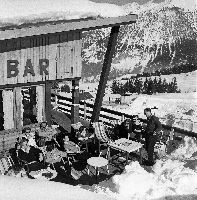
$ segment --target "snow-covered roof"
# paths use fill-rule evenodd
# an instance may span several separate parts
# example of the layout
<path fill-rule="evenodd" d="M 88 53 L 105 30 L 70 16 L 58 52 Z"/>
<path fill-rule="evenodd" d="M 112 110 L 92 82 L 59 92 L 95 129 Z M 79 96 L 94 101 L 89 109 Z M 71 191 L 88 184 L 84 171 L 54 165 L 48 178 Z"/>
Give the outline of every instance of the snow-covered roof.
<path fill-rule="evenodd" d="M 81 18 L 101 16 L 102 17 L 116 17 L 125 15 L 124 10 L 119 6 L 113 4 L 95 3 L 88 0 L 48 0 L 8 0 L 0 0 L 1 7 L 0 8 L 0 22 L 4 24 L 9 23 L 18 25 L 23 23 L 30 22 L 52 20 L 73 19 L 77 19 Z"/>
<path fill-rule="evenodd" d="M 124 16 L 126 15 L 123 8 L 119 6 L 113 4 L 95 3 L 88 0 L 55 0 L 27 0 L 0 0 L 0 40 L 13 38 L 13 30 L 15 31 L 14 38 L 18 37 L 22 37 L 47 33 L 55 32 L 67 31 L 79 29 L 87 29 L 91 27 L 109 26 L 116 23 L 121 24 L 125 22 L 134 21 L 136 20 L 136 16 L 132 15 L 128 17 Z M 27 32 L 27 28 L 30 29 Z"/>
<path fill-rule="evenodd" d="M 61 20 L 46 22 L 41 22 L 43 23 L 38 22 L 33 24 L 24 24 L 20 26 L 15 26 L 0 28 L 0 40 L 10 39 L 15 38 L 31 36 L 36 35 L 48 34 L 62 32 L 77 30 L 85 30 L 96 29 L 105 27 L 109 27 L 113 25 L 122 25 L 126 24 L 133 23 L 136 21 L 137 17 L 136 15 L 129 15 L 125 16 L 106 18 L 90 18 L 74 20 Z"/>

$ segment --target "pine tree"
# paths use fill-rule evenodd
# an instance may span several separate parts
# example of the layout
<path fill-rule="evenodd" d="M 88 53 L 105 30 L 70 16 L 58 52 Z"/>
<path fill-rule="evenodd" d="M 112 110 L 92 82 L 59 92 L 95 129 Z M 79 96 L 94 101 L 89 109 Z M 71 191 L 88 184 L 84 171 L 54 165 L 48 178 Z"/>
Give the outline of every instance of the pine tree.
<path fill-rule="evenodd" d="M 152 94 L 153 92 L 153 82 L 151 78 L 151 76 L 148 81 L 147 94 Z"/>
<path fill-rule="evenodd" d="M 175 93 L 179 93 L 181 91 L 178 89 L 177 80 L 175 76 L 172 81 L 173 89 L 174 94 Z"/>
<path fill-rule="evenodd" d="M 117 92 L 117 81 L 115 79 L 112 83 L 111 88 L 113 94 L 116 94 Z"/>
<path fill-rule="evenodd" d="M 133 79 L 131 78 L 129 81 L 129 91 L 130 93 L 134 93 L 135 92 L 134 83 Z"/>
<path fill-rule="evenodd" d="M 152 92 L 155 93 L 156 93 L 157 89 L 157 81 L 156 76 L 153 81 L 153 87 Z"/>
<path fill-rule="evenodd" d="M 146 94 L 148 93 L 148 81 L 147 76 L 146 78 L 143 85 L 143 93 Z"/>
<path fill-rule="evenodd" d="M 168 88 L 168 82 L 167 84 L 165 77 L 162 84 L 163 89 L 163 93 L 167 92 Z"/>
<path fill-rule="evenodd" d="M 159 77 L 159 81 L 157 83 L 157 88 L 156 86 L 157 90 L 156 92 L 161 93 L 163 92 L 163 89 L 161 77 Z"/>

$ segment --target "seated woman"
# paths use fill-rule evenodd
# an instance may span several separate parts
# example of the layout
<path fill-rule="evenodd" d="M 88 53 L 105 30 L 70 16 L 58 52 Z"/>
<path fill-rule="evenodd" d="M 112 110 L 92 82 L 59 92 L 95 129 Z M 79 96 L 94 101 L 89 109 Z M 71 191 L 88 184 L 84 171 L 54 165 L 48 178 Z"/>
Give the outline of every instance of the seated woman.
<path fill-rule="evenodd" d="M 42 122 L 40 125 L 40 129 L 36 131 L 36 142 L 39 147 L 41 147 L 45 146 L 45 142 L 47 141 L 51 141 L 52 140 L 56 137 L 57 131 L 55 128 L 52 128 L 47 126 L 47 122 Z"/>
<path fill-rule="evenodd" d="M 27 164 L 28 169 L 29 173 L 31 171 L 36 171 L 45 168 L 45 165 L 40 162 L 44 160 L 43 159 L 42 151 L 37 148 L 34 147 L 29 145 L 28 143 L 28 139 L 24 137 L 20 140 L 20 149 L 18 149 L 18 158 L 25 164 Z"/>
<path fill-rule="evenodd" d="M 49 167 L 53 166 L 54 169 L 59 172 L 60 168 L 64 167 L 63 168 L 64 170 L 68 172 L 69 170 L 70 172 L 70 168 L 68 163 L 67 162 L 67 153 L 63 151 L 58 150 L 56 147 L 56 145 L 54 141 L 49 141 L 51 142 L 46 142 L 46 150 L 45 161 L 48 165 Z M 65 159 L 66 157 L 66 161 Z"/>
<path fill-rule="evenodd" d="M 64 147 L 65 151 L 69 153 L 69 152 L 72 153 L 79 153 L 80 151 L 80 147 L 75 143 L 71 141 L 70 141 L 68 136 L 65 136 L 64 141 Z"/>
<path fill-rule="evenodd" d="M 132 139 L 135 140 L 139 141 L 141 139 L 142 135 L 142 126 L 140 120 L 137 115 L 134 115 L 129 126 L 129 128 L 130 138 L 132 135 Z"/>
<path fill-rule="evenodd" d="M 64 148 L 67 153 L 68 157 L 71 157 L 75 163 L 78 169 L 84 168 L 86 165 L 88 157 L 88 153 L 83 151 L 80 151 L 80 147 L 75 143 L 69 140 L 69 137 L 66 135 L 64 139 Z"/>
<path fill-rule="evenodd" d="M 35 132 L 32 131 L 30 127 L 27 127 L 23 129 L 22 132 L 23 137 L 27 138 L 28 140 L 28 144 L 31 146 L 37 147 L 37 145 L 35 139 Z"/>
<path fill-rule="evenodd" d="M 38 147 L 42 147 L 45 146 L 46 138 L 47 123 L 46 122 L 42 122 L 40 125 L 40 126 L 39 130 L 37 130 L 35 135 L 36 143 Z"/>

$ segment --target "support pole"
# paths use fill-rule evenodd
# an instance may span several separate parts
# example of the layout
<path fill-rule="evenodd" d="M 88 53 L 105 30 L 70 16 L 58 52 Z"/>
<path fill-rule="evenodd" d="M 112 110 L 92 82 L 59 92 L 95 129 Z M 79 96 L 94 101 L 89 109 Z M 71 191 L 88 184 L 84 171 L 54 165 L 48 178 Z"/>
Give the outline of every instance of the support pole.
<path fill-rule="evenodd" d="M 49 127 L 50 125 L 51 127 L 52 122 L 51 117 L 51 108 L 52 110 L 51 101 L 51 82 L 47 81 L 46 80 L 45 87 L 45 113 L 46 121 Z"/>
<path fill-rule="evenodd" d="M 91 122 L 95 122 L 99 121 L 99 117 L 103 99 L 107 82 L 111 66 L 113 56 L 115 49 L 115 47 L 117 40 L 120 27 L 121 26 L 113 26 L 111 30 L 111 31 L 110 35 L 106 52 L 103 65 L 101 74 L 99 84 L 95 101 L 92 114 L 91 121 Z"/>
<path fill-rule="evenodd" d="M 17 129 L 21 129 L 22 125 L 23 125 L 22 120 L 22 100 L 21 87 L 15 87 L 13 91 L 14 95 L 13 93 L 14 97 L 13 96 L 14 101 L 14 107 L 13 105 L 14 109 L 13 107 L 14 111 L 14 128 Z"/>
<path fill-rule="evenodd" d="M 78 122 L 79 120 L 79 80 L 72 80 L 72 99 L 71 114 L 71 124 L 74 124 Z"/>
<path fill-rule="evenodd" d="M 86 120 L 86 108 L 87 110 L 86 105 L 86 101 L 84 99 L 84 120 Z"/>

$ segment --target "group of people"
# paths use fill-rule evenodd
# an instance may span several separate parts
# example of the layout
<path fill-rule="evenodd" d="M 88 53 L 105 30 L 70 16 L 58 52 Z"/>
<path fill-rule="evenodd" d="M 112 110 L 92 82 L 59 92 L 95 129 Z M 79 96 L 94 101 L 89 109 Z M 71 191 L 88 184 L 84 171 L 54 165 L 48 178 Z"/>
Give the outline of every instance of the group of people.
<path fill-rule="evenodd" d="M 68 158 L 69 154 L 73 155 L 74 152 L 75 158 L 80 157 L 80 159 L 86 159 L 88 156 L 81 151 L 79 146 L 74 142 L 69 140 L 68 135 L 63 135 L 60 142 L 57 142 L 56 138 L 54 134 L 49 134 L 46 132 L 47 128 L 47 123 L 43 121 L 37 131 L 32 131 L 30 127 L 23 129 L 22 133 L 22 137 L 19 138 L 16 144 L 17 157 L 28 166 L 28 171 L 36 171 L 41 169 L 46 168 L 46 157 L 50 155 L 54 155 L 54 151 L 59 152 L 63 152 L 63 156 Z M 132 120 L 126 120 L 119 125 L 115 126 L 113 132 L 114 130 L 114 140 L 120 138 L 128 138 L 128 133 L 131 137 L 132 132 L 133 140 L 140 141 L 144 136 L 145 142 L 145 148 L 148 154 L 148 160 L 143 164 L 148 165 L 154 165 L 154 148 L 156 143 L 159 139 L 160 133 L 162 127 L 160 122 L 158 118 L 153 115 L 150 108 L 144 109 L 144 114 L 147 118 L 146 125 L 145 127 L 142 126 L 138 117 L 134 115 Z"/>
<path fill-rule="evenodd" d="M 77 144 L 70 140 L 67 134 L 58 131 L 59 135 L 48 132 L 47 122 L 42 122 L 39 128 L 35 131 L 28 127 L 24 128 L 21 135 L 18 139 L 15 146 L 16 153 L 15 155 L 17 159 L 18 164 L 12 168 L 8 174 L 18 176 L 22 176 L 21 173 L 25 176 L 22 172 L 26 171 L 28 175 L 32 171 L 38 171 L 45 168 L 50 167 L 55 167 L 58 171 L 62 167 L 66 171 L 71 174 L 70 157 L 75 161 L 79 160 L 86 161 L 83 159 L 87 159 L 87 156 L 85 152 L 81 151 L 80 147 Z M 50 160 L 54 160 L 57 159 L 57 163 L 55 162 L 50 166 Z M 60 135 L 62 136 L 59 139 L 58 136 Z M 19 167 L 21 172 L 19 174 Z"/>
<path fill-rule="evenodd" d="M 146 123 L 142 124 L 139 119 L 137 115 L 134 115 L 132 119 L 127 120 L 123 121 L 120 125 L 116 124 L 113 130 L 113 134 L 111 137 L 112 141 L 121 138 L 128 138 L 128 137 L 133 140 L 140 142 L 144 142 L 142 140 L 143 137 L 145 140 L 145 145 L 144 145 L 148 155 L 148 160 L 143 163 L 146 165 L 150 165 L 151 167 L 154 163 L 154 148 L 157 141 L 159 141 L 160 137 L 160 133 L 162 128 L 162 126 L 158 118 L 154 115 L 152 113 L 150 108 L 145 108 L 144 110 L 144 114 L 147 118 Z"/>

